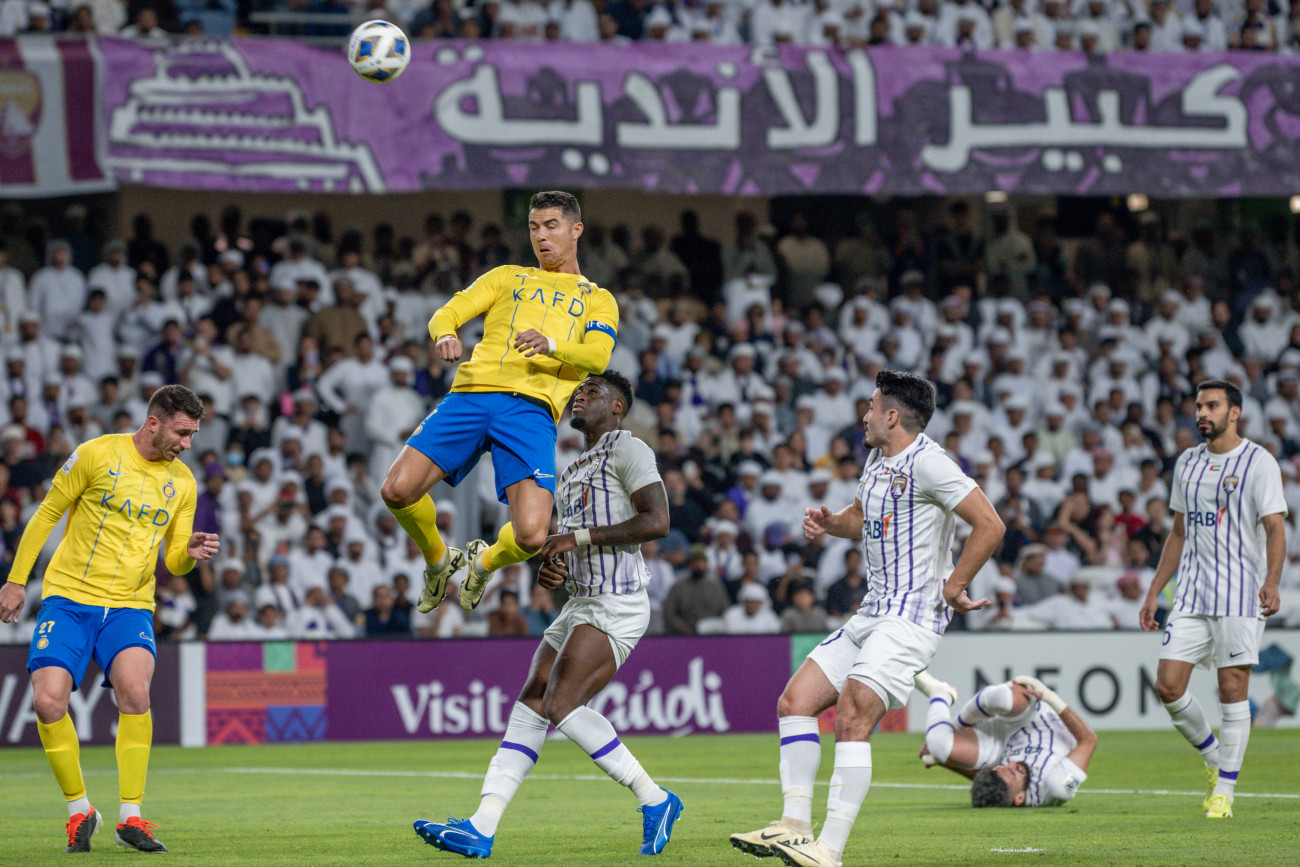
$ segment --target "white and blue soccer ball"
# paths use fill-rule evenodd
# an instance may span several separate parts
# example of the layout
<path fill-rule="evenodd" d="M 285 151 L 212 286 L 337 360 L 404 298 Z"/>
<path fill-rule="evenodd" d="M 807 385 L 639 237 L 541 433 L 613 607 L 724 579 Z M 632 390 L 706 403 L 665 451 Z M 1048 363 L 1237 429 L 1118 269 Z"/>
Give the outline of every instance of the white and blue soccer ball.
<path fill-rule="evenodd" d="M 355 72 L 365 80 L 378 83 L 390 82 L 400 76 L 410 63 L 410 41 L 400 27 L 384 20 L 371 20 L 361 24 L 352 32 L 348 46 L 348 59 Z"/>

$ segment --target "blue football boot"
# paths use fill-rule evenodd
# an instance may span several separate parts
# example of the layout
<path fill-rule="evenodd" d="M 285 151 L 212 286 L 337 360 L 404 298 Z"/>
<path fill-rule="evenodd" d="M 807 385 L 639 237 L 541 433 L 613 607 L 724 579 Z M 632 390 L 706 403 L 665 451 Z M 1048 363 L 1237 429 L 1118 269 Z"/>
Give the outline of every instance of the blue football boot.
<path fill-rule="evenodd" d="M 655 855 L 661 853 L 670 839 L 673 826 L 684 809 L 683 801 L 674 793 L 664 788 L 667 797 L 663 802 L 657 805 L 637 808 L 643 815 L 643 840 L 639 853 L 643 855 Z"/>
<path fill-rule="evenodd" d="M 450 816 L 446 823 L 419 820 L 414 823 L 414 830 L 427 843 L 438 849 L 461 855 L 468 858 L 490 858 L 494 837 L 483 836 L 474 828 L 468 819 L 458 819 Z"/>

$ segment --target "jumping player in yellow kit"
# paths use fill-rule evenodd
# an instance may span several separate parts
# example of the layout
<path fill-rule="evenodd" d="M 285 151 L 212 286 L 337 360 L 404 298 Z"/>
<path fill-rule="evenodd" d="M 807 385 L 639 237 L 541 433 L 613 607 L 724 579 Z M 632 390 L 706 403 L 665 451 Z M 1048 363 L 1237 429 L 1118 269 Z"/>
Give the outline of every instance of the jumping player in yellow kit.
<path fill-rule="evenodd" d="M 426 561 L 425 583 L 418 610 L 429 612 L 443 600 L 447 579 L 468 562 L 468 573 L 460 590 L 460 605 L 467 611 L 478 605 L 493 571 L 527 559 L 541 549 L 549 531 L 555 487 L 555 449 L 558 421 L 575 388 L 586 375 L 604 372 L 617 339 L 618 309 L 612 294 L 582 277 L 577 262 L 577 242 L 584 230 L 578 201 L 569 192 L 547 191 L 532 196 L 528 217 L 531 246 L 540 267 L 502 266 L 485 273 L 436 312 L 428 325 L 440 359 L 454 363 L 463 355 L 457 329 L 484 313 L 484 337 L 457 372 L 450 392 L 418 426 L 391 467 L 380 492 L 396 520 L 418 545 Z M 428 491 L 441 479 L 457 485 L 486 453 L 491 452 L 499 501 L 509 505 L 510 521 L 501 527 L 495 544 L 474 539 L 464 553 L 447 547 L 436 530 L 436 510 Z"/>
<path fill-rule="evenodd" d="M 40 736 L 54 775 L 69 805 L 67 853 L 89 851 L 92 838 L 104 820 L 88 801 L 79 761 L 79 740 L 67 708 L 72 690 L 80 684 L 92 655 L 105 673 L 104 685 L 113 687 L 119 714 L 116 748 L 121 800 L 116 844 L 146 852 L 167 851 L 140 814 L 152 737 L 149 692 L 156 656 L 152 619 L 155 602 L 155 571 L 160 547 L 169 572 L 183 575 L 219 551 L 217 535 L 192 531 L 198 490 L 191 471 L 176 458 L 190 446 L 204 410 L 196 394 L 181 385 L 159 387 L 149 402 L 146 422 L 133 434 L 109 434 L 81 444 L 55 474 L 46 497 L 25 529 L 7 582 L 0 589 L 0 621 L 17 621 L 25 602 L 25 586 L 42 546 L 65 513 L 68 517 L 65 534 L 45 572 L 42 602 L 28 660 Z"/>

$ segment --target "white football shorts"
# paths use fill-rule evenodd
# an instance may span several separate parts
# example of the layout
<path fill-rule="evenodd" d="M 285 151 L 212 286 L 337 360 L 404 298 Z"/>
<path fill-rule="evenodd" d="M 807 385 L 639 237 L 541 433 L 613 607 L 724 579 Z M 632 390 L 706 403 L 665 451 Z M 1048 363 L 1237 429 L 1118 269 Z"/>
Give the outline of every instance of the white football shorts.
<path fill-rule="evenodd" d="M 855 614 L 843 627 L 830 635 L 808 654 L 807 658 L 817 664 L 837 691 L 841 692 L 850 677 L 863 683 L 879 694 L 888 709 L 904 708 L 913 689 L 914 675 L 928 666 L 943 636 L 897 616 Z"/>
<path fill-rule="evenodd" d="M 573 597 L 566 602 L 556 619 L 545 631 L 543 639 L 558 652 L 573 629 L 580 624 L 591 625 L 608 636 L 617 666 L 621 667 L 646 631 L 650 620 L 650 605 L 646 589 L 630 595 L 603 594 L 589 597 Z"/>
<path fill-rule="evenodd" d="M 1172 613 L 1165 628 L 1163 642 L 1159 658 L 1187 662 L 1212 670 L 1223 668 L 1257 664 L 1266 621 L 1257 617 L 1214 616 Z"/>

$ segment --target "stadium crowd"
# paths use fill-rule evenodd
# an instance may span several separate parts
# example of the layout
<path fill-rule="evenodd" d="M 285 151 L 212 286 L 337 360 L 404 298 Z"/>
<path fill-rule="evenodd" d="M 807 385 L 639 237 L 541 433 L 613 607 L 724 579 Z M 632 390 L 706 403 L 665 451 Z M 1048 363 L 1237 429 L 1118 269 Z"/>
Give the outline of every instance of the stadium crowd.
<path fill-rule="evenodd" d="M 812 232 L 807 215 L 794 210 L 775 228 L 742 211 L 725 241 L 704 236 L 695 213 L 682 212 L 679 227 L 606 225 L 592 213 L 578 253 L 585 276 L 612 290 L 621 307 L 619 338 L 611 365 L 634 381 L 637 398 L 626 425 L 657 452 L 672 514 L 670 535 L 645 547 L 657 632 L 825 631 L 852 614 L 864 589 L 859 545 L 829 536 L 807 544 L 799 532 L 804 507 L 852 503 L 864 457 L 861 418 L 881 367 L 926 373 L 937 388 L 939 409 L 927 430 L 981 485 L 1009 528 L 1003 546 L 971 589 L 997 603 L 954 624 L 967 629 L 1132 629 L 1169 524 L 1168 475 L 1178 453 L 1196 443 L 1192 384 L 1216 376 L 1234 381 L 1245 393 L 1241 430 L 1280 458 L 1292 518 L 1300 513 L 1300 299 L 1287 232 L 1262 232 L 1249 222 L 1228 233 L 1203 224 L 1186 234 L 1167 231 L 1156 213 L 1101 212 L 1091 237 L 1059 239 L 1055 215 L 1040 212 L 1024 232 L 1009 203 L 977 208 L 959 199 L 934 202 L 925 213 L 905 201 L 863 203 L 852 232 Z M 424 616 L 415 610 L 424 562 L 377 496 L 380 480 L 406 437 L 449 386 L 454 371 L 431 352 L 426 322 L 450 294 L 495 265 L 532 261 L 521 235 L 458 213 L 427 215 L 422 237 L 399 237 L 387 223 L 339 231 L 327 213 L 247 217 L 237 208 L 192 217 L 188 240 L 172 250 L 155 238 L 149 215 L 137 215 L 129 238 L 108 237 L 104 212 L 73 204 L 53 227 L 11 202 L 0 208 L 0 535 L 5 570 L 53 472 L 82 440 L 138 427 L 153 388 L 180 381 L 201 394 L 207 414 L 186 460 L 202 485 L 195 529 L 222 534 L 222 558 L 181 577 L 158 570 L 158 634 L 174 638 L 337 638 L 364 635 L 539 635 L 563 599 L 535 585 L 528 563 L 504 569 L 473 616 L 451 602 Z M 461 519 L 445 488 L 434 490 L 442 536 L 458 545 L 503 521 L 488 471 L 480 470 L 475 521 Z M 1300 535 L 1292 531 L 1279 623 L 1300 626 Z M 557 467 L 577 458 L 583 438 L 561 421 Z M 28 641 L 38 593 L 21 624 L 0 626 L 0 641 Z"/>
<path fill-rule="evenodd" d="M 254 17 L 255 11 L 280 14 L 274 33 L 317 37 L 346 36 L 355 17 L 383 18 L 404 26 L 413 37 L 624 43 L 637 40 L 767 46 L 790 44 L 841 46 L 914 45 L 1035 50 L 1080 50 L 1099 55 L 1115 51 L 1216 51 L 1230 48 L 1291 53 L 1300 52 L 1300 1 L 1289 4 L 1276 0 L 892 0 L 548 0 L 432 0 L 139 0 L 0 0 L 0 37 L 23 33 L 100 33 L 163 43 L 177 34 L 219 36 L 265 31 L 266 20 Z M 345 19 L 334 25 L 320 20 L 330 14 Z M 300 26 L 290 21 L 295 13 L 309 15 Z"/>

